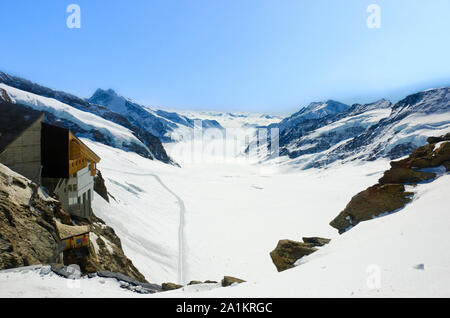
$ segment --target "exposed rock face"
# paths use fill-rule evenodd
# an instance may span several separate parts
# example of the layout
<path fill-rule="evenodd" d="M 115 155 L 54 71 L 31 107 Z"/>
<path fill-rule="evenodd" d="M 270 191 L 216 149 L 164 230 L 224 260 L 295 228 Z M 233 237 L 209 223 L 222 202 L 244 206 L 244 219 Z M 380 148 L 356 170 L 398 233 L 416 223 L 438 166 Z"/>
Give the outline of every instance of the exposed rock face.
<path fill-rule="evenodd" d="M 393 166 L 391 169 L 386 171 L 383 176 L 379 181 L 380 184 L 386 184 L 399 183 L 403 184 L 412 183 L 416 183 L 433 179 L 436 177 L 436 173 L 416 171 L 412 169 L 403 167 Z"/>
<path fill-rule="evenodd" d="M 420 147 L 413 151 L 409 157 L 405 159 L 390 164 L 394 167 L 401 167 L 421 169 L 426 168 L 437 167 L 446 164 L 450 161 L 450 142 L 445 140 L 440 142 L 437 144 L 430 144 Z M 444 136 L 440 138 L 446 138 Z"/>
<path fill-rule="evenodd" d="M 9 103 L 13 103 L 12 99 L 11 98 L 8 94 L 7 91 L 2 88 L 0 88 L 0 100 L 2 100 Z"/>
<path fill-rule="evenodd" d="M 147 282 L 144 277 L 123 252 L 120 240 L 112 228 L 107 226 L 100 218 L 93 217 L 93 223 L 88 220 L 72 219 L 61 206 L 60 202 L 46 195 L 41 188 L 24 177 L 12 171 L 5 166 L 0 164 L 0 269 L 4 269 L 30 265 L 56 263 L 63 265 L 77 264 L 83 274 L 101 271 L 109 271 L 124 274 L 139 282 Z M 55 220 L 58 219 L 65 225 L 90 225 L 91 230 L 90 235 L 91 245 L 88 247 L 63 251 L 63 258 L 60 258 L 63 247 Z"/>
<path fill-rule="evenodd" d="M 218 282 L 217 281 L 207 280 L 203 282 L 206 284 L 217 284 Z"/>
<path fill-rule="evenodd" d="M 190 285 L 195 285 L 202 284 L 202 282 L 201 281 L 197 281 L 193 280 L 194 281 L 191 281 L 187 284 Z"/>
<path fill-rule="evenodd" d="M 303 237 L 302 239 L 304 243 L 307 243 L 312 244 L 315 246 L 323 246 L 327 244 L 332 240 L 330 239 L 318 237 Z"/>
<path fill-rule="evenodd" d="M 68 225 L 73 225 L 73 223 L 70 214 L 65 211 L 62 206 L 60 202 L 61 201 L 55 201 L 55 206 L 54 210 L 55 214 L 55 217 L 61 221 L 61 223 Z"/>
<path fill-rule="evenodd" d="M 369 220 L 381 214 L 394 211 L 403 207 L 407 203 L 411 201 L 412 192 L 405 192 L 404 186 L 400 184 L 391 184 L 381 185 L 377 184 L 377 185 L 370 187 L 354 196 L 343 211 L 330 223 L 331 226 L 337 228 L 341 234 L 342 233 L 359 223 L 359 222 Z"/>
<path fill-rule="evenodd" d="M 446 141 L 450 141 L 450 133 L 447 133 L 446 135 L 434 137 L 429 137 L 427 140 L 428 143 L 431 144 L 435 144 L 439 142 Z"/>
<path fill-rule="evenodd" d="M 114 278 L 121 282 L 121 287 L 126 288 L 133 291 L 146 294 L 151 293 L 160 292 L 162 289 L 160 285 L 140 282 L 133 279 L 125 275 L 119 273 L 106 271 L 100 271 L 96 273 L 100 277 L 110 278 Z"/>
<path fill-rule="evenodd" d="M 226 287 L 230 286 L 235 283 L 239 284 L 244 282 L 246 281 L 238 278 L 237 278 L 229 276 L 224 276 L 224 279 L 221 281 L 222 287 Z"/>
<path fill-rule="evenodd" d="M 0 163 L 0 269 L 4 269 L 53 262 L 59 262 L 59 256 L 61 245 L 56 227 L 54 221 L 54 214 L 55 200 L 47 197 L 37 186 L 27 179 L 15 173 Z"/>
<path fill-rule="evenodd" d="M 95 177 L 94 178 L 94 191 L 96 192 L 108 202 L 109 202 L 109 198 L 107 189 L 105 185 L 105 182 L 102 176 L 101 171 L 97 169 L 97 173 Z"/>
<path fill-rule="evenodd" d="M 271 258 L 277 269 L 280 272 L 288 269 L 294 267 L 295 262 L 302 257 L 310 254 L 317 251 L 313 243 L 298 242 L 290 240 L 280 240 L 277 246 L 270 254 Z"/>
<path fill-rule="evenodd" d="M 414 150 L 407 158 L 397 161 L 392 161 L 390 169 L 385 172 L 379 183 L 359 193 L 353 197 L 346 207 L 330 224 L 342 233 L 359 223 L 359 222 L 369 220 L 382 214 L 392 212 L 399 209 L 412 200 L 413 193 L 409 192 L 405 192 L 404 184 L 413 184 L 425 181 L 430 181 L 436 178 L 436 174 L 432 172 L 420 171 L 420 169 L 433 168 L 444 166 L 449 172 L 450 162 L 450 134 L 439 137 L 431 137 L 426 140 L 431 143 L 423 146 Z"/>
<path fill-rule="evenodd" d="M 72 250 L 64 252 L 64 262 L 66 266 L 74 263 L 79 265 L 83 273 L 92 273 L 100 271 L 105 271 L 119 273 L 127 276 L 139 282 L 148 282 L 145 278 L 133 264 L 131 260 L 127 258 L 122 249 L 121 241 L 112 228 L 106 225 L 103 220 L 94 216 L 92 225 L 85 220 L 78 223 L 83 224 L 89 224 L 91 229 L 90 236 L 91 243 L 89 248 L 83 249 Z"/>
<path fill-rule="evenodd" d="M 164 291 L 175 290 L 183 287 L 184 286 L 173 283 L 167 282 L 169 283 L 163 283 L 162 286 L 162 290 Z"/>

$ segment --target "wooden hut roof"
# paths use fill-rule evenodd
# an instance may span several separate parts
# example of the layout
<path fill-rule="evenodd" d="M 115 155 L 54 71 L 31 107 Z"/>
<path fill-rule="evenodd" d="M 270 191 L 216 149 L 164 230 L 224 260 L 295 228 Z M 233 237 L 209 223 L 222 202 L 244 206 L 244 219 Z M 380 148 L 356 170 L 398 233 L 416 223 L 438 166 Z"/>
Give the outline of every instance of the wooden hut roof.
<path fill-rule="evenodd" d="M 90 231 L 90 227 L 88 225 L 82 226 L 72 226 L 63 224 L 57 221 L 56 220 L 56 225 L 59 232 L 60 239 L 64 240 L 65 239 L 76 236 L 91 232 Z"/>

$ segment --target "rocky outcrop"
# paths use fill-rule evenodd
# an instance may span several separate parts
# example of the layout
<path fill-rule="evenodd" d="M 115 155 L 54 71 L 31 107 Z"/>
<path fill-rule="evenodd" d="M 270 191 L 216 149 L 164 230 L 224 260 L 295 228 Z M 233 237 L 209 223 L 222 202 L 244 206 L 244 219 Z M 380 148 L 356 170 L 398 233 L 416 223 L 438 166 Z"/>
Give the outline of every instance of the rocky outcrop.
<path fill-rule="evenodd" d="M 437 175 L 435 173 L 418 171 L 408 168 L 397 166 L 393 166 L 391 169 L 386 171 L 383 176 L 379 181 L 380 184 L 390 184 L 394 183 L 409 184 L 413 184 L 434 179 Z"/>
<path fill-rule="evenodd" d="M 7 92 L 7 91 L 2 88 L 0 88 L 0 100 L 4 101 L 8 103 L 13 103 L 12 99 L 11 98 Z"/>
<path fill-rule="evenodd" d="M 114 278 L 121 282 L 121 287 L 129 289 L 129 290 L 145 294 L 150 293 L 160 292 L 162 289 L 161 285 L 147 283 L 135 280 L 127 276 L 120 273 L 105 271 L 100 271 L 96 273 L 98 277 L 110 278 Z"/>
<path fill-rule="evenodd" d="M 401 208 L 412 200 L 413 192 L 405 192 L 405 187 L 400 184 L 389 184 L 383 185 L 377 184 L 377 185 L 370 187 L 354 196 L 343 211 L 330 223 L 331 226 L 338 229 L 340 234 L 363 221 L 369 220 L 382 214 L 392 212 Z"/>
<path fill-rule="evenodd" d="M 0 269 L 12 268 L 40 264 L 51 264 L 70 265 L 75 264 L 79 266 L 83 275 L 103 271 L 113 272 L 127 276 L 139 282 L 147 283 L 146 279 L 125 255 L 119 238 L 111 227 L 107 226 L 104 221 L 94 216 L 91 220 L 72 218 L 61 206 L 59 201 L 47 195 L 44 190 L 24 177 L 14 172 L 5 166 L 0 164 Z M 57 221 L 69 225 L 88 225 L 90 229 L 90 246 L 63 251 L 63 245 L 61 241 L 61 234 L 58 229 Z"/>
<path fill-rule="evenodd" d="M 29 180 L 15 173 L 0 163 L 0 269 L 5 269 L 51 262 L 60 262 L 59 257 L 61 249 L 61 244 L 55 224 L 54 218 L 55 200 L 49 197 L 39 188 Z"/>
<path fill-rule="evenodd" d="M 332 240 L 330 239 L 318 237 L 303 237 L 302 239 L 304 243 L 314 244 L 312 246 L 319 247 L 323 246 L 327 244 Z"/>
<path fill-rule="evenodd" d="M 97 173 L 94 178 L 94 191 L 96 192 L 108 202 L 109 202 L 109 198 L 108 193 L 105 183 L 105 182 L 102 176 L 101 171 L 97 169 Z"/>
<path fill-rule="evenodd" d="M 391 168 L 385 172 L 379 183 L 355 195 L 340 214 L 330 222 L 330 225 L 336 228 L 341 234 L 348 230 L 360 222 L 369 220 L 380 215 L 393 212 L 402 208 L 411 201 L 414 193 L 405 191 L 404 184 L 416 184 L 420 182 L 431 181 L 436 178 L 436 173 L 422 170 L 444 166 L 447 172 L 449 171 L 450 153 L 450 134 L 439 137 L 431 137 L 427 139 L 429 143 L 414 150 L 407 158 L 397 161 L 390 162 Z"/>
<path fill-rule="evenodd" d="M 270 254 L 272 260 L 276 267 L 279 272 L 292 268 L 297 260 L 316 251 L 315 244 L 311 243 L 300 242 L 289 240 L 280 240 L 277 246 Z"/>
<path fill-rule="evenodd" d="M 190 285 L 195 285 L 202 284 L 202 282 L 201 281 L 197 281 L 193 280 L 194 281 L 191 281 L 187 284 Z"/>
<path fill-rule="evenodd" d="M 89 225 L 91 230 L 90 235 L 90 239 L 91 243 L 89 248 L 72 250 L 64 252 L 64 265 L 78 264 L 84 274 L 93 273 L 100 271 L 105 271 L 123 274 L 139 282 L 147 282 L 146 279 L 133 264 L 131 260 L 127 257 L 123 251 L 120 239 L 116 234 L 113 228 L 106 225 L 104 221 L 94 215 L 92 223 L 87 220 L 77 220 L 78 225 Z"/>
<path fill-rule="evenodd" d="M 163 283 L 162 286 L 162 291 L 166 291 L 179 289 L 183 287 L 184 286 L 180 285 L 174 283 L 166 282 L 168 283 Z"/>
<path fill-rule="evenodd" d="M 440 142 L 425 145 L 414 150 L 408 158 L 398 161 L 390 163 L 393 168 L 398 167 L 413 168 L 417 169 L 430 168 L 437 167 L 446 164 L 450 161 L 450 139 L 443 140 L 441 139 L 448 138 L 448 134 L 445 136 L 440 137 Z"/>
<path fill-rule="evenodd" d="M 222 287 L 226 287 L 230 286 L 234 284 L 239 284 L 244 282 L 246 281 L 238 278 L 237 278 L 229 276 L 224 276 L 223 280 L 221 282 Z"/>
<path fill-rule="evenodd" d="M 73 223 L 70 214 L 64 210 L 62 206 L 60 201 L 55 201 L 54 206 L 54 212 L 56 219 L 60 221 L 62 224 L 69 225 L 73 225 Z"/>

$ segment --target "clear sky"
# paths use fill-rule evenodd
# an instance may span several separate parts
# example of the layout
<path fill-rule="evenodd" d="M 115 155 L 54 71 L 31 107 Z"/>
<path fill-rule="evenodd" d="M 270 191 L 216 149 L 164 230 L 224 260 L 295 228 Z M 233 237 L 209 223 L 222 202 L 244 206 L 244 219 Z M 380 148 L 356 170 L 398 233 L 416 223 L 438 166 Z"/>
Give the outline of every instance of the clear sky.
<path fill-rule="evenodd" d="M 312 101 L 335 99 L 346 103 L 367 102 L 383 97 L 396 100 L 411 92 L 432 87 L 450 85 L 450 0 L 175 0 L 0 0 L 0 70 L 24 77 L 55 89 L 67 91 L 83 97 L 90 97 L 96 88 L 113 88 L 123 95 L 150 106 L 173 109 L 200 109 L 267 112 L 287 114 Z M 66 8 L 73 2 L 81 7 L 81 29 L 68 29 Z M 367 6 L 374 3 L 381 7 L 381 29 L 367 28 Z"/>

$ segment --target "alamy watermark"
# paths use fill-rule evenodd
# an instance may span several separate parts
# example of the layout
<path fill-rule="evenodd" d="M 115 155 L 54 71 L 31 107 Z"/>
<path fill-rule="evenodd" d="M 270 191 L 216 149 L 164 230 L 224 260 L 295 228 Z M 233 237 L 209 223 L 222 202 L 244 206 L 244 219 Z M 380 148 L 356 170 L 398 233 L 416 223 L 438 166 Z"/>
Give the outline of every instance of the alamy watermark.
<path fill-rule="evenodd" d="M 371 4 L 367 7 L 366 12 L 370 14 L 367 18 L 366 23 L 367 27 L 371 29 L 377 29 L 381 28 L 381 7 L 377 4 Z"/>
<path fill-rule="evenodd" d="M 81 27 L 81 9 L 79 5 L 75 4 L 71 4 L 67 6 L 66 12 L 71 14 L 67 17 L 66 24 L 69 29 L 80 29 Z"/>
<path fill-rule="evenodd" d="M 224 128 L 210 127 L 201 120 L 195 120 L 191 129 L 187 129 L 172 135 L 172 139 L 177 140 L 167 147 L 169 156 L 185 163 L 206 163 L 210 162 L 223 163 L 232 161 L 249 162 L 271 161 L 279 159 L 279 128 L 258 127 L 236 128 Z"/>
<path fill-rule="evenodd" d="M 368 274 L 366 282 L 368 288 L 372 290 L 379 289 L 381 288 L 381 269 L 379 265 L 375 264 L 370 264 L 366 269 L 366 273 Z"/>

